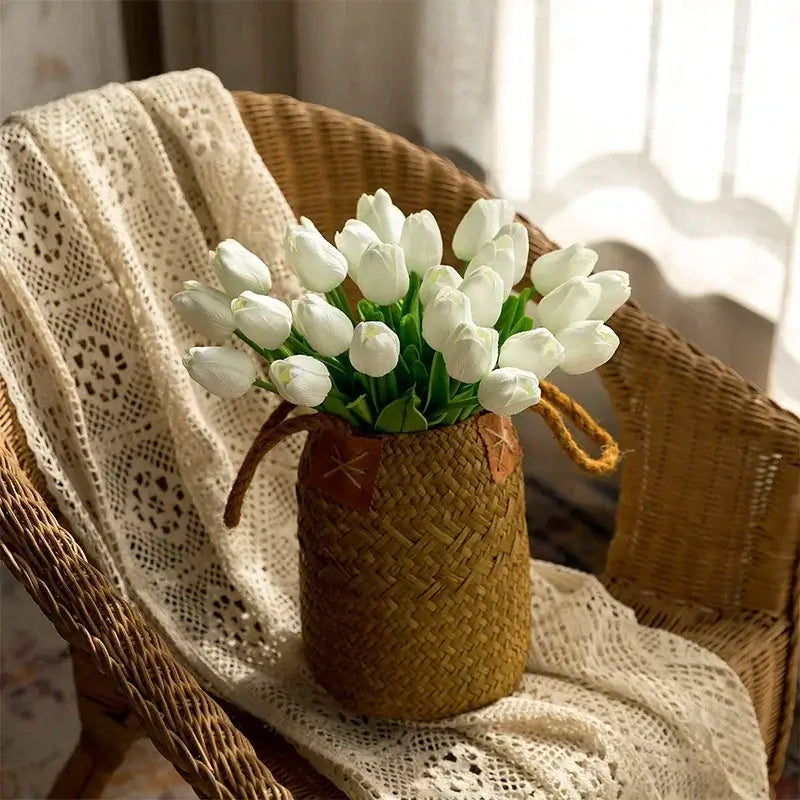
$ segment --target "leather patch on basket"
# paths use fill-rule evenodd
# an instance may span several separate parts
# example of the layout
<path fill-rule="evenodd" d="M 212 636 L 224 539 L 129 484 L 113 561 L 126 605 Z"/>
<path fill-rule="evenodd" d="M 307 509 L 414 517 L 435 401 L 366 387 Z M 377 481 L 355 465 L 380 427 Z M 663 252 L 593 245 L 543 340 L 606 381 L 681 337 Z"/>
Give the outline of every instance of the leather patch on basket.
<path fill-rule="evenodd" d="M 381 460 L 381 439 L 355 436 L 348 431 L 336 430 L 326 430 L 317 437 L 313 444 L 313 469 L 308 472 L 306 482 L 336 502 L 365 511 L 371 508 L 377 475 Z"/>
<path fill-rule="evenodd" d="M 483 414 L 477 418 L 478 429 L 483 442 L 490 470 L 495 483 L 502 483 L 509 474 L 514 470 L 521 460 L 522 452 L 513 424 L 509 417 L 500 416 L 493 414 Z"/>

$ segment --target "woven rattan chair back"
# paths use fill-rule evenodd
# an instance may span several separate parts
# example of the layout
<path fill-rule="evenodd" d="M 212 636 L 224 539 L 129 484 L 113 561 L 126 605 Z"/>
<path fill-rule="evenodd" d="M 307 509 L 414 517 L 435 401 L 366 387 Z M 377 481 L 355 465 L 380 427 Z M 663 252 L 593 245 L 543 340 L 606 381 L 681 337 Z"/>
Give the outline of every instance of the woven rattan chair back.
<path fill-rule="evenodd" d="M 624 456 L 617 528 L 607 563 L 606 582 L 612 592 L 636 609 L 642 621 L 676 630 L 716 651 L 737 669 L 753 697 L 775 780 L 781 770 L 795 696 L 800 598 L 798 588 L 800 452 L 800 422 L 720 363 L 695 348 L 630 302 L 614 318 L 623 346 L 602 374 L 619 419 Z M 106 675 L 162 751 L 202 795 L 228 797 L 289 797 L 224 713 L 171 654 L 137 610 L 120 600 L 104 577 L 91 566 L 56 516 L 7 396 L 0 383 L 0 553 L 68 642 L 89 655 L 92 665 Z M 235 98 L 254 143 L 296 213 L 311 216 L 329 238 L 346 221 L 361 193 L 385 186 L 404 211 L 432 209 L 448 243 L 458 221 L 474 199 L 490 194 L 483 185 L 440 158 L 362 120 L 289 98 L 242 93 Z M 278 773 L 283 783 L 308 786 L 308 766 L 285 767 L 292 757 L 281 750 Z M 531 226 L 530 259 L 556 246 L 537 228 Z M 271 765 L 272 754 L 261 749 L 258 754 Z M 296 796 L 321 796 L 300 788 Z"/>

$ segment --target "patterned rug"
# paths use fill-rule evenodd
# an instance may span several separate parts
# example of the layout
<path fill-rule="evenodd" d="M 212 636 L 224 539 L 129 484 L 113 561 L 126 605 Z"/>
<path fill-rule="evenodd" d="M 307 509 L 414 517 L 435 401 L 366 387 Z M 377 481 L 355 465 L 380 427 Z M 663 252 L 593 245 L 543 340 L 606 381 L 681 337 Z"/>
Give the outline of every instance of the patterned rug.
<path fill-rule="evenodd" d="M 0 798 L 45 798 L 58 772 L 74 745 L 79 731 L 68 657 L 64 644 L 21 587 L 3 568 L 0 574 Z M 616 498 L 613 490 L 595 486 L 593 503 L 578 507 L 533 478 L 527 481 L 528 519 L 532 556 L 594 573 L 601 571 L 613 527 L 613 514 Z M 146 740 L 137 742 L 103 794 L 104 798 L 179 800 L 196 796 L 169 763 Z M 796 725 L 793 748 L 777 797 L 783 800 L 800 800 L 800 725 Z"/>

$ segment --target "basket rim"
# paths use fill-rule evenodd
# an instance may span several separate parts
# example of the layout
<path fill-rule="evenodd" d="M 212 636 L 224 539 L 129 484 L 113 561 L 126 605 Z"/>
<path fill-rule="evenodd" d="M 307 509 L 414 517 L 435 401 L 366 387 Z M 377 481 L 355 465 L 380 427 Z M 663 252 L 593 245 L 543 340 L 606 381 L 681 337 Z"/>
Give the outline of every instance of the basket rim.
<path fill-rule="evenodd" d="M 392 433 L 366 430 L 355 427 L 343 418 L 327 412 L 316 412 L 336 421 L 337 426 L 342 425 L 349 435 L 362 438 L 391 441 L 396 441 L 405 437 L 422 438 L 426 436 L 435 437 L 443 436 L 447 432 L 451 432 L 455 430 L 465 430 L 471 426 L 477 425 L 478 420 L 488 415 L 502 417 L 485 409 L 467 419 L 448 425 L 439 425 L 422 431 L 404 432 L 396 432 Z"/>

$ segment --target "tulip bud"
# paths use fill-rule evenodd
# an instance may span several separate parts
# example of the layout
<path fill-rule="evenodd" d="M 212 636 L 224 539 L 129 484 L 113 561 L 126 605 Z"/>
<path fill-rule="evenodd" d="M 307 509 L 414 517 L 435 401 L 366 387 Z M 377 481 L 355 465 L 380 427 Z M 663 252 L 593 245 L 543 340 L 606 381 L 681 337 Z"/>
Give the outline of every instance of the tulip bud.
<path fill-rule="evenodd" d="M 357 219 L 365 223 L 378 235 L 382 242 L 395 244 L 399 242 L 405 218 L 401 210 L 393 204 L 390 195 L 383 189 L 378 189 L 374 195 L 362 194 L 357 204 Z"/>
<path fill-rule="evenodd" d="M 475 201 L 459 223 L 454 234 L 452 244 L 454 255 L 464 261 L 470 261 L 477 253 L 482 246 L 494 238 L 502 226 L 510 224 L 514 217 L 513 207 L 506 201 L 501 199 L 480 199 Z"/>
<path fill-rule="evenodd" d="M 296 327 L 309 343 L 320 355 L 328 357 L 336 356 L 344 352 L 349 348 L 353 334 L 353 325 L 346 313 L 331 305 L 323 298 L 314 294 L 307 294 L 292 300 L 292 313 Z"/>
<path fill-rule="evenodd" d="M 400 342 L 396 333 L 383 323 L 374 321 L 360 322 L 355 329 L 349 352 L 350 362 L 356 370 L 366 375 L 377 378 L 387 374 L 392 371 L 399 361 Z"/>
<path fill-rule="evenodd" d="M 574 322 L 585 320 L 590 317 L 600 298 L 601 288 L 597 283 L 593 283 L 584 277 L 573 277 L 553 290 L 542 298 L 537 307 L 535 315 L 539 325 L 557 334 L 561 330 Z"/>
<path fill-rule="evenodd" d="M 422 320 L 422 336 L 429 346 L 436 350 L 442 350 L 446 341 L 457 325 L 466 322 L 472 322 L 471 307 L 469 298 L 458 290 L 450 287 L 442 287 L 424 309 Z"/>
<path fill-rule="evenodd" d="M 573 323 L 559 332 L 558 338 L 565 350 L 564 358 L 560 366 L 561 370 L 572 375 L 582 374 L 595 369 L 608 361 L 616 351 L 619 344 L 619 339 L 613 330 L 599 321 L 589 320 Z"/>
<path fill-rule="evenodd" d="M 356 282 L 365 298 L 381 305 L 389 305 L 404 297 L 409 288 L 409 276 L 405 264 L 403 250 L 396 244 L 371 245 L 364 253 L 358 268 Z"/>
<path fill-rule="evenodd" d="M 380 244 L 381 240 L 375 232 L 364 222 L 355 219 L 351 219 L 346 222 L 342 231 L 335 234 L 334 240 L 337 248 L 347 259 L 350 277 L 355 281 L 358 267 L 365 250 L 373 244 Z"/>
<path fill-rule="evenodd" d="M 512 367 L 503 367 L 494 370 L 481 380 L 478 389 L 478 400 L 485 409 L 501 416 L 512 416 L 538 403 L 541 398 L 541 394 L 538 377 L 530 372 Z"/>
<path fill-rule="evenodd" d="M 472 270 L 465 280 L 461 283 L 459 290 L 469 298 L 472 315 L 474 322 L 482 326 L 492 327 L 499 317 L 505 297 L 504 282 L 500 275 L 488 266 L 479 266 Z"/>
<path fill-rule="evenodd" d="M 291 310 L 284 302 L 272 297 L 245 291 L 231 302 L 230 306 L 236 328 L 261 348 L 275 349 L 283 345 L 290 333 L 292 324 Z"/>
<path fill-rule="evenodd" d="M 629 299 L 631 294 L 629 273 L 619 270 L 609 270 L 596 273 L 588 278 L 589 281 L 600 286 L 601 291 L 600 300 L 590 315 L 591 319 L 605 322 Z"/>
<path fill-rule="evenodd" d="M 210 346 L 206 347 L 193 347 L 183 356 L 183 363 L 192 379 L 212 394 L 228 399 L 237 398 L 245 394 L 256 379 L 257 375 L 256 367 L 247 354 L 227 347 Z"/>
<path fill-rule="evenodd" d="M 235 297 L 247 290 L 260 294 L 268 294 L 272 285 L 271 275 L 268 267 L 261 259 L 234 239 L 226 239 L 219 244 L 216 250 L 209 254 L 217 276 L 225 291 L 231 297 Z"/>
<path fill-rule="evenodd" d="M 299 220 L 300 226 L 312 232 L 319 234 L 319 230 L 318 229 L 311 219 L 304 216 L 300 216 Z"/>
<path fill-rule="evenodd" d="M 226 294 L 196 281 L 188 281 L 183 284 L 183 290 L 172 295 L 171 300 L 174 306 L 183 319 L 202 335 L 215 342 L 223 340 L 233 332 L 235 326 L 230 307 L 230 301 Z"/>
<path fill-rule="evenodd" d="M 520 332 L 509 337 L 501 347 L 498 361 L 499 367 L 513 367 L 535 375 L 540 379 L 544 379 L 556 367 L 560 364 L 564 357 L 564 348 L 555 336 L 548 330 L 544 328 L 537 328 L 530 331 Z"/>
<path fill-rule="evenodd" d="M 447 339 L 442 351 L 447 372 L 450 377 L 465 383 L 475 383 L 488 374 L 497 365 L 499 336 L 496 329 L 478 326 L 470 321 L 458 325 Z"/>
<path fill-rule="evenodd" d="M 294 355 L 271 362 L 269 370 L 269 378 L 280 396 L 285 400 L 298 406 L 309 407 L 316 407 L 324 402 L 332 387 L 332 383 L 327 367 L 318 359 L 305 355 Z"/>
<path fill-rule="evenodd" d="M 442 236 L 438 225 L 432 213 L 426 210 L 409 215 L 405 220 L 399 243 L 404 252 L 406 266 L 409 271 L 423 275 L 428 268 L 440 264 L 443 252 Z"/>
<path fill-rule="evenodd" d="M 347 275 L 347 260 L 339 251 L 319 234 L 303 226 L 296 225 L 288 227 L 284 241 L 287 259 L 304 286 L 313 291 L 324 293 L 338 287 Z"/>
<path fill-rule="evenodd" d="M 486 266 L 498 273 L 503 280 L 504 288 L 504 299 L 509 296 L 514 285 L 515 269 L 515 258 L 512 239 L 509 235 L 504 235 L 483 245 L 469 263 L 464 274 L 467 279 L 474 270 L 481 266 Z"/>
<path fill-rule="evenodd" d="M 445 265 L 437 265 L 426 270 L 419 291 L 419 299 L 424 308 L 433 298 L 438 291 L 444 287 L 453 288 L 459 288 L 463 280 L 462 276 L 452 267 Z"/>
<path fill-rule="evenodd" d="M 591 273 L 598 260 L 597 252 L 580 243 L 576 243 L 566 248 L 553 251 L 540 256 L 531 267 L 530 276 L 535 289 L 542 295 L 546 295 L 571 278 L 576 277 L 586 277 Z"/>
<path fill-rule="evenodd" d="M 515 267 L 514 278 L 514 284 L 518 283 L 524 276 L 527 264 L 529 253 L 529 238 L 527 226 L 519 222 L 515 221 L 510 224 L 503 226 L 495 237 L 495 241 L 502 236 L 506 235 L 511 237 L 513 245 Z"/>

